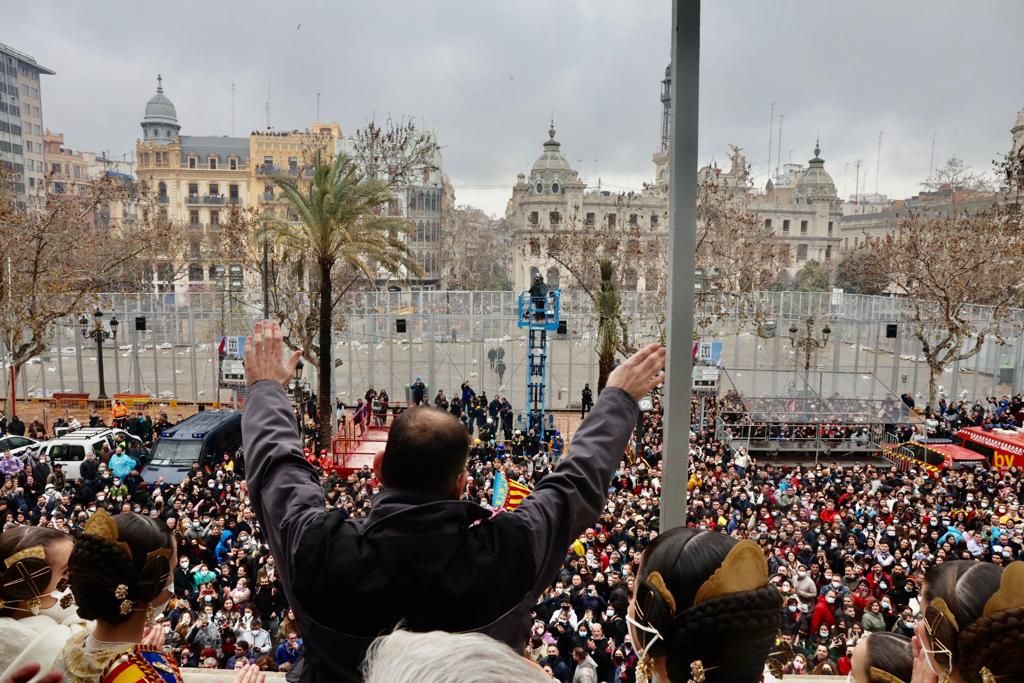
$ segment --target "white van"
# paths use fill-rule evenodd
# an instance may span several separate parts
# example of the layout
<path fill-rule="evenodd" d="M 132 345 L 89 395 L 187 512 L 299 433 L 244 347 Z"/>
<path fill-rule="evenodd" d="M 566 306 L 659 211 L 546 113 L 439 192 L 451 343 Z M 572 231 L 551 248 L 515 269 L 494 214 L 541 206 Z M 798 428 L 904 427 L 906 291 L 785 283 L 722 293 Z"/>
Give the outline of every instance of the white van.
<path fill-rule="evenodd" d="M 34 451 L 46 453 L 52 465 L 61 463 L 67 481 L 72 481 L 80 477 L 80 466 L 88 449 L 92 450 L 99 459 L 106 445 L 113 451 L 119 443 L 135 443 L 141 446 L 143 441 L 123 430 L 116 428 L 99 427 L 95 428 L 83 427 L 67 433 L 55 439 L 37 444 Z"/>

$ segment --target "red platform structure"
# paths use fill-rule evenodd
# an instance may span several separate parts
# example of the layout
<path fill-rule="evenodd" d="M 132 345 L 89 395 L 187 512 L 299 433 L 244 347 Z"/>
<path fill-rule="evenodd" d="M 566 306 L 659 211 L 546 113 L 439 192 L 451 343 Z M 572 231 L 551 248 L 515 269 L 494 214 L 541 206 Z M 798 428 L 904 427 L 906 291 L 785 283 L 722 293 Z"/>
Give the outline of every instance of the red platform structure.
<path fill-rule="evenodd" d="M 375 454 L 384 450 L 392 424 L 397 415 L 410 407 L 410 403 L 400 402 L 390 402 L 382 425 L 379 406 L 375 403 L 369 418 L 369 424 L 364 424 L 364 430 L 354 423 L 351 411 L 346 411 L 345 421 L 338 429 L 332 443 L 333 469 L 336 474 L 345 477 L 361 470 L 365 467 L 372 468 Z"/>

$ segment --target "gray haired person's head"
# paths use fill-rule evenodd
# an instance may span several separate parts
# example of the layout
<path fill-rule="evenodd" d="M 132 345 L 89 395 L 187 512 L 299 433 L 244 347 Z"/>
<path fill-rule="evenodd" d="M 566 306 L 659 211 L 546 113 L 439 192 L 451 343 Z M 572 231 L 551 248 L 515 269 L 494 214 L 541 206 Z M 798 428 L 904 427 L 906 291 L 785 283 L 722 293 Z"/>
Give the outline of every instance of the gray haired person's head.
<path fill-rule="evenodd" d="M 454 634 L 438 631 L 419 633 L 399 630 L 376 639 L 368 651 L 362 667 L 365 683 L 392 683 L 396 681 L 415 681 L 419 683 L 493 683 L 499 681 L 514 681 L 526 683 L 550 683 L 550 679 L 539 666 L 516 653 L 503 643 L 481 634 Z"/>

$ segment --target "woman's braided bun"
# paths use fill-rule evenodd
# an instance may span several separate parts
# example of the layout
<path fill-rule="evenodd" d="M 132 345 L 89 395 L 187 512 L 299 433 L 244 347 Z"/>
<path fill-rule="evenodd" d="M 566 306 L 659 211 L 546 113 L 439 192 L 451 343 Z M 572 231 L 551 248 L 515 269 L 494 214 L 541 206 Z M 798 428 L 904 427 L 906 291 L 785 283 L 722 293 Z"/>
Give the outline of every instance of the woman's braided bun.
<path fill-rule="evenodd" d="M 123 513 L 113 517 L 116 523 L 119 537 L 116 543 L 101 536 L 84 533 L 77 539 L 69 561 L 69 582 L 81 617 L 118 624 L 127 620 L 132 614 L 150 603 L 164 590 L 171 569 L 170 558 L 146 559 L 152 552 L 173 548 L 173 543 L 168 530 L 156 520 L 133 513 Z"/>

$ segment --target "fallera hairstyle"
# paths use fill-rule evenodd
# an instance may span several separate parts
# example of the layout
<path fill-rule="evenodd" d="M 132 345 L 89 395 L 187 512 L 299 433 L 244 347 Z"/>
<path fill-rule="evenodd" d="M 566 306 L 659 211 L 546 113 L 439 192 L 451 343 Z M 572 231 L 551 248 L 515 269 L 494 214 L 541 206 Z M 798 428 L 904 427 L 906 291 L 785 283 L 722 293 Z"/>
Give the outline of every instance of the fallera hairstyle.
<path fill-rule="evenodd" d="M 877 632 L 866 635 L 869 678 L 869 683 L 894 683 L 894 679 L 908 683 L 912 680 L 913 656 L 910 639 L 905 636 L 890 632 Z"/>
<path fill-rule="evenodd" d="M 381 473 L 384 486 L 391 488 L 429 493 L 450 494 L 455 480 L 465 467 L 467 462 L 470 437 L 464 425 L 455 416 L 432 407 L 421 406 L 409 409 L 398 416 L 391 427 L 381 466 Z"/>
<path fill-rule="evenodd" d="M 986 602 L 999 588 L 1003 568 L 997 565 L 970 560 L 945 561 L 926 570 L 923 596 L 928 603 L 925 617 L 933 650 L 949 649 L 951 657 L 942 653 L 933 655 L 937 663 L 948 671 L 959 670 L 967 681 L 973 680 L 961 665 L 961 633 L 982 616 Z"/>
<path fill-rule="evenodd" d="M 419 633 L 399 630 L 375 640 L 366 654 L 362 667 L 364 683 L 392 683 L 398 681 L 415 681 L 419 683 L 492 683 L 496 681 L 511 681 L 526 683 L 551 683 L 540 668 L 501 642 L 477 633 L 456 634 L 438 631 Z"/>
<path fill-rule="evenodd" d="M 958 666 L 962 679 L 970 683 L 983 683 L 990 680 L 1001 681 L 1024 681 L 1024 561 L 1014 561 L 1002 570 L 998 590 L 986 600 L 980 617 L 967 624 L 960 624 L 958 648 L 960 659 Z"/>
<path fill-rule="evenodd" d="M 760 681 L 766 660 L 774 644 L 780 625 L 781 595 L 775 587 L 767 582 L 767 567 L 763 568 L 764 584 L 741 591 L 714 592 L 713 597 L 704 597 L 706 585 L 722 579 L 727 572 L 718 572 L 738 542 L 725 534 L 678 527 L 660 536 L 645 550 L 636 585 L 635 609 L 638 621 L 656 629 L 662 637 L 651 646 L 650 655 L 665 657 L 668 676 L 671 683 L 685 683 L 690 680 L 692 663 L 699 661 L 703 667 L 706 683 L 756 683 Z M 641 652 L 653 635 L 637 630 L 633 638 Z M 764 564 L 763 554 L 755 560 Z M 752 572 L 760 584 L 759 572 Z"/>
<path fill-rule="evenodd" d="M 49 547 L 61 540 L 72 540 L 69 535 L 48 527 L 40 527 L 18 526 L 0 534 L 0 600 L 0 604 L 14 604 L 32 600 L 40 596 L 46 589 L 53 577 L 46 555 Z M 0 610 L 0 616 L 28 616 L 24 611 L 3 606 Z M 43 550 L 42 557 L 37 557 L 38 553 L 24 553 L 40 546 Z M 25 556 L 21 559 L 17 559 L 18 554 Z"/>
<path fill-rule="evenodd" d="M 85 531 L 77 539 L 69 561 L 69 579 L 80 617 L 117 624 L 125 622 L 136 610 L 143 609 L 166 588 L 173 570 L 170 563 L 173 552 L 173 540 L 166 526 L 156 519 L 134 513 L 122 513 L 108 518 L 116 525 L 107 536 L 91 533 L 88 524 Z"/>

